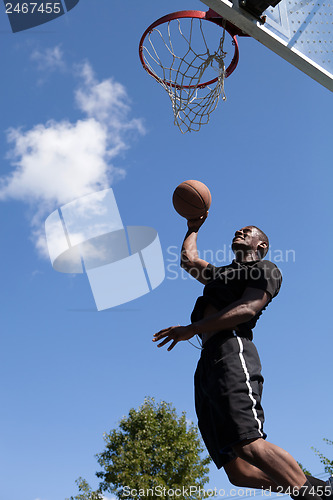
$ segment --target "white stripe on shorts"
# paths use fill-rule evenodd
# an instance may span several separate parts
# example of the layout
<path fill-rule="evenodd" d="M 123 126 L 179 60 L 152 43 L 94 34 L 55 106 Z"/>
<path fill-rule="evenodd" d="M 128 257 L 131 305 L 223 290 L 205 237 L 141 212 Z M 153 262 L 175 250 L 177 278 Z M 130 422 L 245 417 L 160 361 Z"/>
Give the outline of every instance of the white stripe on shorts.
<path fill-rule="evenodd" d="M 261 430 L 262 426 L 262 424 L 259 418 L 258 417 L 257 412 L 255 407 L 256 405 L 256 401 L 254 397 L 253 396 L 252 388 L 250 382 L 250 378 L 249 374 L 243 354 L 244 349 L 242 341 L 240 337 L 239 338 L 235 332 L 234 333 L 234 334 L 237 339 L 240 348 L 239 355 L 239 356 L 244 373 L 246 377 L 246 384 L 248 388 L 248 395 L 252 402 L 252 410 L 254 417 L 258 424 L 258 432 L 262 438 L 263 434 Z"/>

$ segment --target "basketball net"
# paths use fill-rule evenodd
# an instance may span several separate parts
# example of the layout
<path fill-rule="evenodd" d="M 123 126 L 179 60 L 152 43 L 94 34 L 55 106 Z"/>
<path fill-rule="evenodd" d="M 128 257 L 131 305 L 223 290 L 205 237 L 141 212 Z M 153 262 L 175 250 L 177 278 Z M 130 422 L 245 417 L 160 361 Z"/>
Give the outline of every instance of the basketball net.
<path fill-rule="evenodd" d="M 225 37 L 225 31 L 224 26 L 217 51 L 211 53 L 205 37 L 201 19 L 190 19 L 191 25 L 187 37 L 182 30 L 180 19 L 167 22 L 167 34 L 163 34 L 159 29 L 154 28 L 147 37 L 146 42 L 149 47 L 143 45 L 143 57 L 146 65 L 155 78 L 167 92 L 171 100 L 175 123 L 183 134 L 189 131 L 200 131 L 201 125 L 209 123 L 210 115 L 216 108 L 220 98 L 225 101 L 224 81 L 226 76 L 225 61 L 226 53 L 223 49 Z M 178 24 L 178 31 L 186 47 L 185 55 L 181 57 L 176 54 L 173 48 L 170 26 L 171 22 Z M 163 64 L 158 54 L 155 45 L 162 42 L 171 58 L 171 63 L 168 67 Z M 215 77 L 207 84 L 200 83 L 207 68 L 212 68 L 216 73 Z M 198 35 L 201 39 L 200 50 L 194 49 L 193 37 L 194 23 L 200 23 L 199 29 L 195 29 L 195 44 L 198 45 Z M 161 77 L 157 72 L 156 66 L 161 73 Z M 158 37 L 154 46 L 153 39 Z"/>

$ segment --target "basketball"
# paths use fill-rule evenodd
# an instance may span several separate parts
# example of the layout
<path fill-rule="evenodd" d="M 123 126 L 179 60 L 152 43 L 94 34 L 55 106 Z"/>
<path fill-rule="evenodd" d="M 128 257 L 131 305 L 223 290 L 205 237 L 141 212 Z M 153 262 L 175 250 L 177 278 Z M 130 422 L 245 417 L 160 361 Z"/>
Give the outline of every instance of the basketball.
<path fill-rule="evenodd" d="M 196 219 L 206 214 L 211 204 L 211 194 L 207 186 L 201 182 L 196 180 L 188 180 L 181 183 L 175 190 L 173 194 L 173 205 L 178 214 L 187 219 Z"/>

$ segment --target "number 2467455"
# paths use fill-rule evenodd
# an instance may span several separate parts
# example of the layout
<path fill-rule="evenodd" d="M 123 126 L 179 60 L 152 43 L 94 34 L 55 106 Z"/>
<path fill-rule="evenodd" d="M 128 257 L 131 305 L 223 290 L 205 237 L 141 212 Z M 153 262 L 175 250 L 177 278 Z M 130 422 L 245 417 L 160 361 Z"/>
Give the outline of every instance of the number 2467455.
<path fill-rule="evenodd" d="M 61 12 L 61 2 L 48 2 L 39 4 L 35 2 L 26 3 L 6 3 L 5 5 L 7 14 L 18 13 L 26 14 L 27 13 L 44 13 L 49 14 L 53 13 L 57 14 Z"/>

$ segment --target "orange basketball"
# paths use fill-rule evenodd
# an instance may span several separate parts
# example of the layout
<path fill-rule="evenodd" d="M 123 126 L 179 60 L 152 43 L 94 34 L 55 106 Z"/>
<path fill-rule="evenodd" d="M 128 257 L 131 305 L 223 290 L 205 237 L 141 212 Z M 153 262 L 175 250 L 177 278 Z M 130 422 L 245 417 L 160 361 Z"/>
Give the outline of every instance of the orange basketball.
<path fill-rule="evenodd" d="M 173 194 L 173 205 L 176 211 L 183 217 L 187 219 L 196 219 L 206 214 L 211 204 L 211 194 L 207 186 L 201 182 L 196 180 L 188 180 L 181 183 L 175 190 Z"/>

